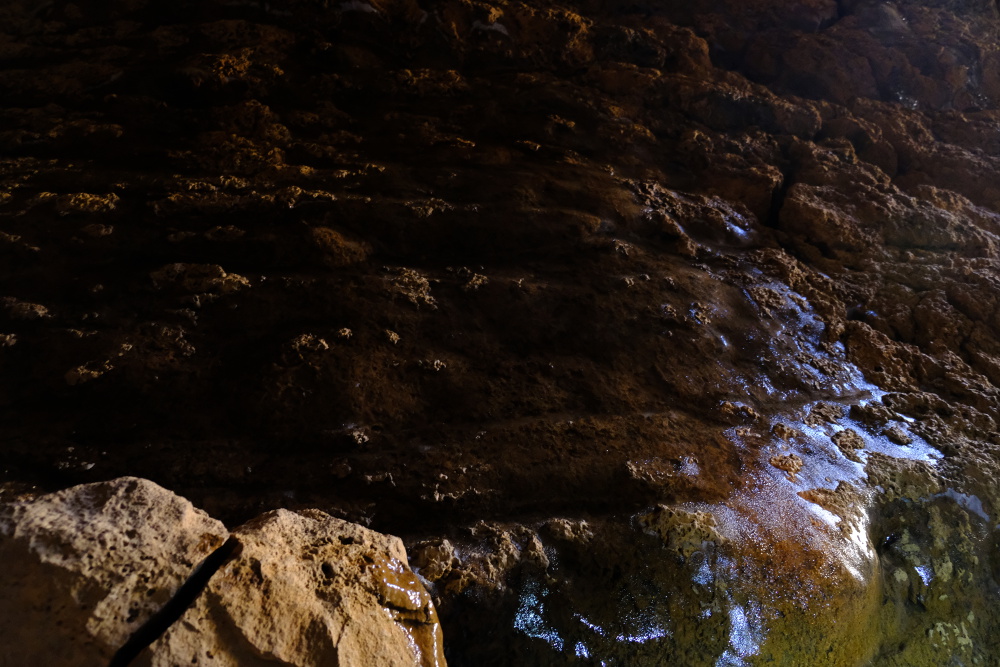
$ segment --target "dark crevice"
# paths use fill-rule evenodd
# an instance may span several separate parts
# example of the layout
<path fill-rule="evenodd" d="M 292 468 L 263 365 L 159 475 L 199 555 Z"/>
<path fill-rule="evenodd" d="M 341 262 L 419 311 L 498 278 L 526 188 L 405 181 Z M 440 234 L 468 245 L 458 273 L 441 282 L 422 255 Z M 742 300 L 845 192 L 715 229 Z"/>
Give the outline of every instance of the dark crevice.
<path fill-rule="evenodd" d="M 794 183 L 794 176 L 792 168 L 787 168 L 783 170 L 783 177 L 781 183 L 778 188 L 772 196 L 771 205 L 767 217 L 763 222 L 764 226 L 776 229 L 780 228 L 779 220 L 780 214 L 785 202 L 789 190 Z"/>
<path fill-rule="evenodd" d="M 206 587 L 210 579 L 224 564 L 237 555 L 241 549 L 239 541 L 231 535 L 224 544 L 206 557 L 195 569 L 191 575 L 180 587 L 171 599 L 145 623 L 133 633 L 123 646 L 117 651 L 109 663 L 109 667 L 127 667 L 149 646 L 163 635 L 193 604 Z"/>

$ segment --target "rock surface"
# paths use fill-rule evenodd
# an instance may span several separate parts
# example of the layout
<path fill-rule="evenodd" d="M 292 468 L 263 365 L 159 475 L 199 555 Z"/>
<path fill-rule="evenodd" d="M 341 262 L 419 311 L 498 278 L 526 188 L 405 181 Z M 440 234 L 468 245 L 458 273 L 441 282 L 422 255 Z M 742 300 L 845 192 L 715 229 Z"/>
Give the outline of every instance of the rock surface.
<path fill-rule="evenodd" d="M 144 479 L 123 478 L 109 482 L 78 486 L 27 502 L 0 506 L 0 634 L 4 648 L 0 663 L 7 665 L 46 665 L 89 666 L 106 664 L 135 631 L 170 600 L 198 564 L 225 542 L 228 532 L 223 525 L 192 506 L 190 502 Z"/>
<path fill-rule="evenodd" d="M 638 665 L 871 664 L 880 667 L 990 664 L 1000 652 L 998 636 L 1000 421 L 1000 11 L 987 0 L 639 0 L 458 0 L 111 2 L 14 0 L 0 7 L 0 393 L 3 495 L 29 494 L 127 474 L 145 476 L 176 490 L 234 526 L 276 507 L 310 508 L 404 538 L 437 597 L 451 665 L 550 665 L 572 660 Z"/>
<path fill-rule="evenodd" d="M 287 665 L 392 666 L 444 667 L 443 644 L 435 608 L 425 587 L 409 569 L 402 541 L 314 511 L 292 512 L 277 509 L 233 531 L 242 551 L 213 577 L 201 598 L 134 664 L 167 667 L 175 665 L 262 666 L 278 663 Z"/>
<path fill-rule="evenodd" d="M 295 513 L 278 509 L 233 531 L 238 551 L 214 573 L 191 607 L 165 629 L 166 633 L 129 664 L 173 666 L 178 665 L 339 665 L 346 667 L 373 665 L 445 667 L 441 631 L 429 593 L 409 568 L 402 541 L 314 511 Z M 223 525 L 181 498 L 145 479 L 124 478 L 107 482 L 79 486 L 32 500 L 0 506 L 0 556 L 4 565 L 0 580 L 0 642 L 5 647 L 0 662 L 6 665 L 107 665 L 127 641 L 171 602 L 178 590 L 230 536 Z"/>

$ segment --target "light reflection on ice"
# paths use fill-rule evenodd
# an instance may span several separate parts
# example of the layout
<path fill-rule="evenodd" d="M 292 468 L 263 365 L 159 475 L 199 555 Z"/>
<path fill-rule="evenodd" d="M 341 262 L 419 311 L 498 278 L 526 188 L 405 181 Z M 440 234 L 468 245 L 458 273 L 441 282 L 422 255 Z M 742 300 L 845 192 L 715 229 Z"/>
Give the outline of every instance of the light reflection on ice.
<path fill-rule="evenodd" d="M 695 459 L 691 457 L 684 457 L 682 460 L 679 471 L 683 475 L 691 477 L 697 477 L 700 473 L 700 469 Z"/>
<path fill-rule="evenodd" d="M 742 659 L 756 654 L 759 650 L 763 634 L 760 627 L 761 611 L 757 605 L 751 606 L 749 612 L 743 605 L 735 604 L 730 600 L 729 616 L 730 620 L 730 649 Z"/>
<path fill-rule="evenodd" d="M 529 637 L 541 639 L 547 642 L 557 651 L 563 651 L 564 641 L 557 631 L 548 624 L 544 618 L 544 599 L 549 592 L 544 590 L 536 583 L 532 582 L 527 585 L 521 595 L 519 606 L 514 619 L 514 627 Z"/>
<path fill-rule="evenodd" d="M 622 619 L 629 630 L 625 632 L 618 633 L 614 638 L 616 642 L 625 643 L 643 644 L 647 642 L 671 636 L 670 630 L 664 626 L 652 611 L 632 611 Z M 573 616 L 584 626 L 602 637 L 608 636 L 607 630 L 581 614 L 577 613 Z"/>
<path fill-rule="evenodd" d="M 642 644 L 659 639 L 670 636 L 670 632 L 658 617 L 654 609 L 638 609 L 634 608 L 622 619 L 627 631 L 618 633 L 615 637 L 615 641 L 638 644 Z"/>
<path fill-rule="evenodd" d="M 702 555 L 702 560 L 697 570 L 692 579 L 695 583 L 704 586 L 709 586 L 715 581 L 715 575 L 712 569 L 710 559 Z"/>
<path fill-rule="evenodd" d="M 748 663 L 747 663 L 730 649 L 727 649 L 718 659 L 715 664 L 715 667 L 746 667 Z"/>
<path fill-rule="evenodd" d="M 616 641 L 641 644 L 658 639 L 670 636 L 670 631 L 658 624 L 654 623 L 644 627 L 640 627 L 638 632 L 627 634 L 623 633 L 619 634 L 615 637 Z"/>
<path fill-rule="evenodd" d="M 505 26 L 497 22 L 493 22 L 488 24 L 478 20 L 475 20 L 472 25 L 473 30 L 497 32 L 509 37 L 509 33 Z"/>
<path fill-rule="evenodd" d="M 575 619 L 576 618 L 585 626 L 602 636 L 606 633 L 602 627 L 592 622 L 585 617 L 580 614 L 574 614 Z"/>
<path fill-rule="evenodd" d="M 616 641 L 642 644 L 654 640 L 669 636 L 669 632 L 665 629 L 656 627 L 645 633 L 633 635 L 629 634 L 620 634 L 615 637 Z"/>
<path fill-rule="evenodd" d="M 378 13 L 378 10 L 370 4 L 356 0 L 352 0 L 348 2 L 342 2 L 339 6 L 340 12 L 359 11 L 369 13 Z"/>
<path fill-rule="evenodd" d="M 990 519 L 982 504 L 982 502 L 977 496 L 970 494 L 966 494 L 955 491 L 954 489 L 949 488 L 942 492 L 931 497 L 948 497 L 965 509 L 975 514 L 984 520 L 988 522 Z"/>
<path fill-rule="evenodd" d="M 749 225 L 744 217 L 738 214 L 734 213 L 730 216 L 728 216 L 724 219 L 728 231 L 732 232 L 736 236 L 742 240 L 749 239 L 750 231 L 742 225 Z"/>
<path fill-rule="evenodd" d="M 920 577 L 922 581 L 925 586 L 929 586 L 933 578 L 932 572 L 930 567 L 926 566 L 916 566 L 915 569 Z"/>
<path fill-rule="evenodd" d="M 788 450 L 802 458 L 804 466 L 790 483 L 800 491 L 819 488 L 834 489 L 841 482 L 855 483 L 867 479 L 865 468 L 870 453 L 876 452 L 895 458 L 934 463 L 941 457 L 940 453 L 923 439 L 901 424 L 895 424 L 912 439 L 909 445 L 897 444 L 884 435 L 876 435 L 869 432 L 867 427 L 848 416 L 837 418 L 836 423 L 811 426 L 799 418 L 783 417 L 774 420 L 774 424 L 781 424 L 797 431 L 803 435 L 783 444 Z M 864 448 L 854 451 L 860 462 L 852 461 L 845 456 L 831 440 L 831 436 L 847 429 L 853 430 L 864 441 Z M 857 401 L 860 406 L 881 398 L 882 392 L 870 385 L 863 385 L 858 388 L 872 395 L 869 399 Z M 807 415 L 816 402 L 804 405 L 802 413 Z M 779 453 L 779 447 L 775 447 L 771 454 Z"/>
<path fill-rule="evenodd" d="M 730 622 L 729 639 L 729 645 L 723 654 L 716 660 L 715 667 L 744 667 L 749 664 L 745 659 L 754 656 L 759 652 L 761 644 L 766 636 L 762 621 L 762 610 L 758 603 L 750 603 L 746 605 L 737 604 L 727 593 L 728 613 Z"/>
<path fill-rule="evenodd" d="M 845 360 L 845 348 L 841 342 L 822 342 L 825 324 L 821 318 L 809 308 L 807 299 L 781 282 L 762 283 L 744 290 L 744 296 L 759 313 L 768 333 L 768 355 L 760 360 L 759 370 L 741 383 L 749 396 L 760 397 L 760 389 L 771 382 L 768 376 L 775 373 L 796 378 L 804 387 L 823 388 L 833 396 L 847 396 L 856 392 L 859 386 L 865 384 L 862 372 Z M 794 390 L 782 396 L 776 396 L 772 386 L 767 392 L 766 397 L 790 399 L 801 396 L 800 390 Z M 835 362 L 827 365 L 821 361 Z M 813 361 L 821 365 L 822 369 L 816 366 Z"/>

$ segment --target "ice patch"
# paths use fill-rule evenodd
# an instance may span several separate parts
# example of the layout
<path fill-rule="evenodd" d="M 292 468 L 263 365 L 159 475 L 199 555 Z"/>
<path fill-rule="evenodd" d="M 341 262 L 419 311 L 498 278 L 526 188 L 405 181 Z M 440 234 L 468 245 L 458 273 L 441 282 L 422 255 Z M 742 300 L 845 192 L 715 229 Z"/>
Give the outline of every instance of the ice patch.
<path fill-rule="evenodd" d="M 716 662 L 716 667 L 742 667 L 748 664 L 744 659 L 756 655 L 764 638 L 764 633 L 761 626 L 761 609 L 756 604 L 742 605 L 736 604 L 727 593 L 727 598 L 729 605 L 729 618 L 730 622 L 729 647 Z"/>
<path fill-rule="evenodd" d="M 352 0 L 347 2 L 342 2 L 339 6 L 339 10 L 342 12 L 358 11 L 366 13 L 372 13 L 379 14 L 378 10 L 370 4 L 356 0 Z"/>
<path fill-rule="evenodd" d="M 548 594 L 548 590 L 542 590 L 539 584 L 532 582 L 527 585 L 522 593 L 514 621 L 514 627 L 529 637 L 541 639 L 545 641 L 558 651 L 563 651 L 564 641 L 557 631 L 548 624 L 543 616 L 545 610 L 544 599 Z"/>
<path fill-rule="evenodd" d="M 965 509 L 975 514 L 988 523 L 990 519 L 983 506 L 982 502 L 977 496 L 970 494 L 966 494 L 955 491 L 954 489 L 949 488 L 945 491 L 934 495 L 932 498 L 945 497 L 949 498 Z"/>
<path fill-rule="evenodd" d="M 655 626 L 637 634 L 620 634 L 616 636 L 615 641 L 641 644 L 661 638 L 670 636 L 669 631 L 662 627 Z"/>
<path fill-rule="evenodd" d="M 510 36 L 505 26 L 497 22 L 487 24 L 481 21 L 475 20 L 472 25 L 473 30 L 488 31 L 497 32 L 506 36 Z"/>
<path fill-rule="evenodd" d="M 700 469 L 695 459 L 688 457 L 683 457 L 679 472 L 683 475 L 691 477 L 697 477 L 700 473 Z"/>
<path fill-rule="evenodd" d="M 698 569 L 692 579 L 694 583 L 704 586 L 708 586 L 714 583 L 715 577 L 709 558 L 703 557 Z"/>

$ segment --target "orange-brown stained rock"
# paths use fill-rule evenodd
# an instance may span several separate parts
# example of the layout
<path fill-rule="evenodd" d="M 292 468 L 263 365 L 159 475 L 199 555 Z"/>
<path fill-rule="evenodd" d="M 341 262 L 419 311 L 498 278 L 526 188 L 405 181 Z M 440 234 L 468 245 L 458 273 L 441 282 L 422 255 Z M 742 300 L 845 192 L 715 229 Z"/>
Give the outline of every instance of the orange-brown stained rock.
<path fill-rule="evenodd" d="M 801 458 L 794 454 L 787 454 L 772 456 L 769 460 L 770 464 L 777 468 L 786 472 L 792 479 L 802 469 L 803 463 Z"/>

